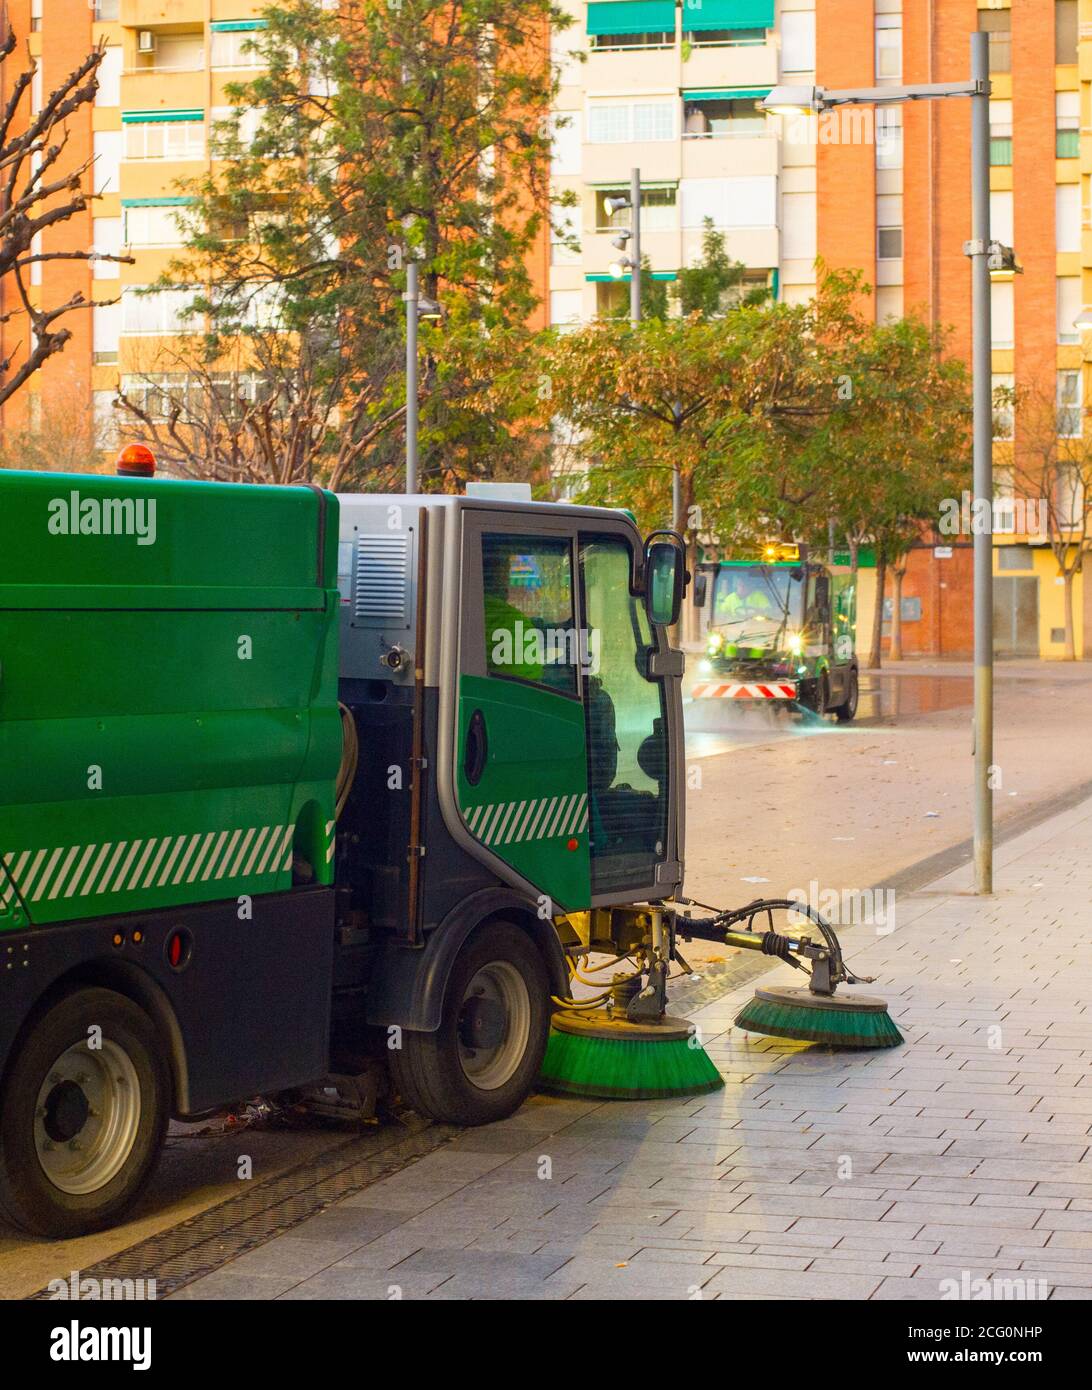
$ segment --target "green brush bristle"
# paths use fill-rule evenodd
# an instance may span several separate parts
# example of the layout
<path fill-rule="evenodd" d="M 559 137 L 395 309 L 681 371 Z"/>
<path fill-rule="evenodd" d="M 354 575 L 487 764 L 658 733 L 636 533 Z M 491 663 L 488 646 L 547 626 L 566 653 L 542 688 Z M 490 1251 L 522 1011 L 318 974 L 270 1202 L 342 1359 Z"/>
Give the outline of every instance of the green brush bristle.
<path fill-rule="evenodd" d="M 883 1048 L 897 1046 L 905 1040 L 887 1011 L 859 1012 L 843 1007 L 825 1009 L 817 1006 L 793 1006 L 755 997 L 747 1003 L 736 1017 L 735 1024 L 739 1028 L 767 1035 L 850 1048 Z"/>
<path fill-rule="evenodd" d="M 540 1088 L 553 1093 L 617 1099 L 653 1099 L 704 1094 L 723 1087 L 723 1078 L 702 1048 L 692 1046 L 688 1040 L 643 1041 L 583 1036 L 551 1030 L 539 1082 Z"/>

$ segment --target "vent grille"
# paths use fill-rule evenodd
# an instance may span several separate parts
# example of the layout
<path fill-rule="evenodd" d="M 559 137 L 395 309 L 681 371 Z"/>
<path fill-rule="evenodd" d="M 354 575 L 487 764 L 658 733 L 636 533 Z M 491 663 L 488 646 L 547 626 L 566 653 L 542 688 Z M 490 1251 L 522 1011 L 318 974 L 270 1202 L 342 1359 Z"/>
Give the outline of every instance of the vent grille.
<path fill-rule="evenodd" d="M 409 539 L 407 534 L 395 535 L 363 534 L 358 536 L 356 581 L 354 592 L 354 618 L 360 621 L 405 623 L 408 581 Z"/>

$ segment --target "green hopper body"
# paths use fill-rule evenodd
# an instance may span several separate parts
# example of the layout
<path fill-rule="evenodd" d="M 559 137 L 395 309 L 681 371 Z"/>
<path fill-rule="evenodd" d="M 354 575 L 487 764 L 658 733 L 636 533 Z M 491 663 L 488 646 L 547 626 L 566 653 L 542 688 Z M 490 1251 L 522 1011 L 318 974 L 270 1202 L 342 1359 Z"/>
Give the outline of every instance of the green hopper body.
<path fill-rule="evenodd" d="M 337 500 L 318 489 L 0 471 L 0 931 L 289 889 L 294 856 L 311 866 L 311 882 L 331 883 L 334 785 L 342 747 L 337 695 Z"/>

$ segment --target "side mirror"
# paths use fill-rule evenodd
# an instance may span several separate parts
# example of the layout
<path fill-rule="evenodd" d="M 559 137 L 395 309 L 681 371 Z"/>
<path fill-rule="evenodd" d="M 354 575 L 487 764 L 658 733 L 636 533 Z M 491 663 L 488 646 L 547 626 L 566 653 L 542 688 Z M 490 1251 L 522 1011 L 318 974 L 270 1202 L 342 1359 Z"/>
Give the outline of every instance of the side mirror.
<path fill-rule="evenodd" d="M 685 564 L 681 542 L 675 533 L 660 531 L 646 538 L 644 559 L 645 605 L 650 623 L 671 626 L 677 622 L 680 614 L 685 582 Z"/>
<path fill-rule="evenodd" d="M 703 571 L 699 571 L 694 580 L 693 601 L 696 607 L 703 608 L 706 604 L 708 596 L 708 574 Z"/>

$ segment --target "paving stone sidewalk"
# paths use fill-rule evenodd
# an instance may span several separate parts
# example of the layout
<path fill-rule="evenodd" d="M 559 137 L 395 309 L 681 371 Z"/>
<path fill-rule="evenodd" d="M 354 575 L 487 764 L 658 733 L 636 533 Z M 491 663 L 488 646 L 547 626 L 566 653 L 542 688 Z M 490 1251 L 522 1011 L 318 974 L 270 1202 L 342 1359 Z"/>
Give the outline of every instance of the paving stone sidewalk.
<path fill-rule="evenodd" d="M 175 1298 L 504 1299 L 690 1298 L 903 1299 L 982 1295 L 976 1280 L 1019 1280 L 1027 1297 L 1092 1298 L 1092 803 L 1087 801 L 999 848 L 994 898 L 975 900 L 964 870 L 896 902 L 896 928 L 884 936 L 865 924 L 843 933 L 846 953 L 858 973 L 874 975 L 908 1041 L 901 1049 L 846 1054 L 743 1035 L 730 1024 L 750 985 L 693 1012 L 728 1085 L 712 1096 L 661 1103 L 607 1103 L 535 1098 L 507 1122 L 472 1132 L 176 1293 Z M 791 981 L 796 972 L 778 963 L 765 979 Z M 677 990 L 672 1007 L 682 1012 L 686 989 Z"/>

